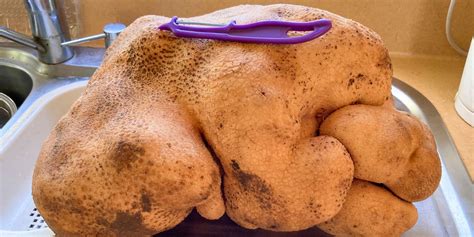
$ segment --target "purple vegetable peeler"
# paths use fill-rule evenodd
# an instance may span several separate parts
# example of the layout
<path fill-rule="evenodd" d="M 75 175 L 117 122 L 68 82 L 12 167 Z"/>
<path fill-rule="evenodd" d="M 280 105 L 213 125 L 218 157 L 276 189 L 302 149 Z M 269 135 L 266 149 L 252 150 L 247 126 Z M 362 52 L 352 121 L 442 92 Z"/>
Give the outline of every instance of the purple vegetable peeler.
<path fill-rule="evenodd" d="M 327 19 L 323 19 L 307 22 L 268 21 L 262 21 L 254 23 L 242 25 L 238 25 L 233 21 L 226 25 L 203 23 L 178 21 L 178 17 L 174 16 L 169 23 L 164 24 L 159 27 L 160 30 L 166 30 L 171 31 L 178 37 L 211 39 L 227 41 L 231 41 L 251 43 L 295 44 L 302 43 L 319 37 L 325 34 L 332 26 L 331 21 Z M 288 31 L 313 31 L 305 35 L 292 37 L 288 36 Z M 194 27 L 185 25 L 203 25 L 208 27 Z"/>

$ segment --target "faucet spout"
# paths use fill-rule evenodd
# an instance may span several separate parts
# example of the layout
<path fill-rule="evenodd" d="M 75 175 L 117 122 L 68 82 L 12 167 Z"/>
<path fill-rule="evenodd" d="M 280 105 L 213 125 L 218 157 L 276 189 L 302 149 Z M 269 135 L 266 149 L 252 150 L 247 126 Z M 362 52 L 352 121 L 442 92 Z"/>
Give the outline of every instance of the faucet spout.
<path fill-rule="evenodd" d="M 28 47 L 32 48 L 41 52 L 45 51 L 44 47 L 36 42 L 32 39 L 25 35 L 14 31 L 7 28 L 3 26 L 0 26 L 0 37 L 2 37 L 20 44 Z"/>
<path fill-rule="evenodd" d="M 106 48 L 117 38 L 121 31 L 125 29 L 125 25 L 119 23 L 106 25 L 102 34 L 82 38 L 69 41 L 68 31 L 65 22 L 60 19 L 61 15 L 56 5 L 55 0 L 24 0 L 25 6 L 28 13 L 32 34 L 32 38 L 0 25 L 0 37 L 2 37 L 34 49 L 38 51 L 38 55 L 39 61 L 48 64 L 59 64 L 69 60 L 74 56 L 74 50 L 69 46 L 103 38 L 104 38 Z"/>
<path fill-rule="evenodd" d="M 33 37 L 33 40 L 44 47 L 44 51 L 39 51 L 39 60 L 48 64 L 57 64 L 68 60 L 73 56 L 73 52 L 71 48 L 67 46 L 61 46 L 61 43 L 67 40 L 67 38 L 63 30 L 66 29 L 61 23 L 57 8 L 54 0 L 24 0 L 27 11 L 30 19 L 30 23 Z"/>

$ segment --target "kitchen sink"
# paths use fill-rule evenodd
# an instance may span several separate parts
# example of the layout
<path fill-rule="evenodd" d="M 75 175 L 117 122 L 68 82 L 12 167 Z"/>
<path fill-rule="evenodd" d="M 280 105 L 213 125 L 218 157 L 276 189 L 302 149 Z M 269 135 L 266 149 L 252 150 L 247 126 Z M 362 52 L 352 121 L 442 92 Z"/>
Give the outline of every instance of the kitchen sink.
<path fill-rule="evenodd" d="M 18 107 L 20 107 L 30 93 L 33 85 L 31 77 L 25 72 L 21 70 L 16 68 L 3 65 L 0 65 L 0 121 L 0 130 L 11 118 L 16 112 Z"/>
<path fill-rule="evenodd" d="M 8 96 L 14 103 L 18 110 L 0 130 L 0 236 L 11 235 L 15 236 L 23 234 L 30 235 L 38 235 L 42 233 L 52 234 L 34 207 L 31 208 L 27 205 L 33 205 L 31 197 L 31 177 L 41 144 L 57 121 L 68 109 L 79 96 L 86 84 L 89 78 L 100 64 L 104 53 L 104 49 L 89 48 L 81 47 L 74 48 L 75 56 L 66 63 L 57 65 L 49 65 L 39 62 L 35 51 L 9 43 L 0 43 L 0 92 Z M 24 230 L 35 230 L 35 232 L 21 232 Z M 26 209 L 30 212 L 25 214 Z"/>
<path fill-rule="evenodd" d="M 45 140 L 50 131 L 60 118 L 69 108 L 75 100 L 79 97 L 87 82 L 86 80 L 80 80 L 54 89 L 35 101 L 28 111 L 23 114 L 24 118 L 21 118 L 16 122 L 23 123 L 14 129 L 4 135 L 10 139 L 0 138 L 2 145 L 0 145 L 0 209 L 0 230 L 11 230 L 15 231 L 28 230 L 34 230 L 41 233 L 43 231 L 49 232 L 46 224 L 34 206 L 31 195 L 31 186 L 32 174 L 37 157 L 43 140 Z"/>
<path fill-rule="evenodd" d="M 25 72 L 21 70 L 16 68 L 3 65 L 0 65 L 0 92 L 3 93 L 13 100 L 16 105 L 16 107 L 20 107 L 27 97 L 31 91 L 33 84 L 32 78 Z"/>
<path fill-rule="evenodd" d="M 66 63 L 57 65 L 50 65 L 39 62 L 37 58 L 36 51 L 10 43 L 0 43 L 0 92 L 6 95 L 13 100 L 18 110 L 0 130 L 0 140 L 8 140 L 4 135 L 11 134 L 22 125 L 22 121 L 17 120 L 28 117 L 22 115 L 26 112 L 32 113 L 32 107 L 36 101 L 49 92 L 75 82 L 87 80 L 93 73 L 100 64 L 104 53 L 104 49 L 80 47 L 72 48 L 75 52 L 75 56 Z"/>
<path fill-rule="evenodd" d="M 19 106 L 18 111 L 0 132 L 0 235 L 5 236 L 52 234 L 34 205 L 31 194 L 31 183 L 34 166 L 42 143 L 61 116 L 65 114 L 85 88 L 88 78 L 99 64 L 84 66 L 79 58 L 69 64 L 58 66 L 44 65 L 35 60 L 31 53 L 12 48 L 0 48 L 0 91 L 8 92 Z M 395 78 L 391 89 L 398 109 L 412 113 L 430 126 L 435 137 L 442 162 L 442 177 L 439 189 L 429 198 L 415 204 L 419 212 L 419 219 L 415 227 L 408 231 L 404 236 L 472 236 L 474 219 L 474 195 L 473 186 L 439 114 L 434 107 L 424 96 L 408 85 Z M 201 234 L 212 234 L 212 231 L 223 227 L 231 231 L 232 236 L 241 235 L 264 236 L 283 236 L 276 233 L 259 230 L 253 231 L 239 227 L 225 217 L 217 221 L 204 221 L 194 213 L 175 228 L 163 233 L 164 236 L 191 235 L 199 228 Z M 315 227 L 302 232 L 301 236 L 322 234 Z M 5 83 L 4 75 L 14 82 Z M 90 52 L 90 57 L 100 58 Z"/>

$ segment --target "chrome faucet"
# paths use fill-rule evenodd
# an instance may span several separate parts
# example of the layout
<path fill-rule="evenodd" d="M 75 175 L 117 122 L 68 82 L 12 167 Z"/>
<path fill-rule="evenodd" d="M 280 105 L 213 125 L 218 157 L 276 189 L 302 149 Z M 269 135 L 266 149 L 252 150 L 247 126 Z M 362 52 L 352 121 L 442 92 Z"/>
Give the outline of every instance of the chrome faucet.
<path fill-rule="evenodd" d="M 73 51 L 69 46 L 86 42 L 103 38 L 105 39 L 105 45 L 107 48 L 126 26 L 118 23 L 113 24 L 109 24 L 104 27 L 104 33 L 79 39 L 69 41 L 64 32 L 67 32 L 67 29 L 60 19 L 58 14 L 56 5 L 54 0 L 25 0 L 25 5 L 28 12 L 33 38 L 31 38 L 0 25 L 0 36 L 23 45 L 34 49 L 38 51 L 39 60 L 47 64 L 58 64 L 71 59 L 74 55 Z"/>

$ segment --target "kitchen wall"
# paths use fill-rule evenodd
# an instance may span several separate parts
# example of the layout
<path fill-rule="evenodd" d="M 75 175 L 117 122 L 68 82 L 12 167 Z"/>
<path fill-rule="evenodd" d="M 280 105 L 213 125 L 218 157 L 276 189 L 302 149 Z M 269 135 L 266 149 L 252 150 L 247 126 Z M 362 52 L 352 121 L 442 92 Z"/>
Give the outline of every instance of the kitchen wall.
<path fill-rule="evenodd" d="M 21 33 L 29 35 L 31 31 L 29 21 L 25 7 L 24 0 L 0 0 L 0 26 L 5 26 L 11 29 L 13 29 Z M 56 1 L 60 10 L 59 12 L 66 13 L 60 16 L 66 21 L 69 31 L 72 36 L 76 36 L 80 34 L 79 29 L 80 29 L 79 24 L 80 0 L 66 0 L 64 1 Z M 4 41 L 4 39 L 0 37 L 0 41 Z"/>
<path fill-rule="evenodd" d="M 248 1 L 234 0 L 100 0 L 68 0 L 64 2 L 68 19 L 71 25 L 71 34 L 74 38 L 100 33 L 104 24 L 111 22 L 121 22 L 129 25 L 135 19 L 140 16 L 149 14 L 186 17 L 203 14 L 219 9 L 240 4 L 261 4 L 288 3 L 304 5 L 324 9 L 358 21 L 371 28 L 380 34 L 391 52 L 417 54 L 424 54 L 442 56 L 457 56 L 456 52 L 449 46 L 445 36 L 445 18 L 450 0 L 282 0 L 278 1 L 270 0 L 252 0 Z M 452 27 L 453 37 L 463 48 L 467 48 L 474 33 L 474 0 L 458 0 L 453 16 Z M 5 24 L 5 12 L 14 13 L 24 11 L 18 4 L 19 0 L 0 0 L 0 24 Z M 27 32 L 27 22 L 23 20 L 25 24 L 21 24 L 21 16 L 16 21 L 19 25 L 23 25 L 23 31 Z M 89 45 L 102 46 L 101 41 Z"/>

